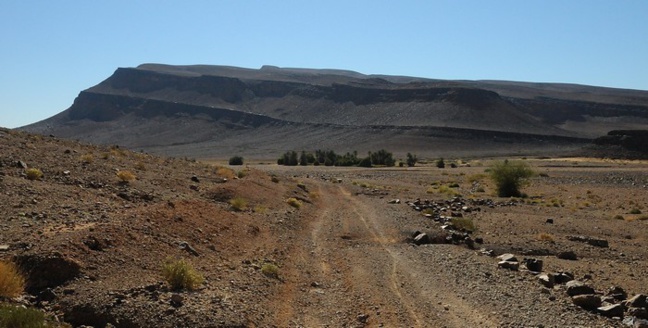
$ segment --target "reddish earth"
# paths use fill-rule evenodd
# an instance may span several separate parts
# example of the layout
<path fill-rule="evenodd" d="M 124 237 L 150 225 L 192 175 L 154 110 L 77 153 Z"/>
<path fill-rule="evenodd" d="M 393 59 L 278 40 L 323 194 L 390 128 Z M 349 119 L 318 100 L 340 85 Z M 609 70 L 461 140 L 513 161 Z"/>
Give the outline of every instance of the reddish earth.
<path fill-rule="evenodd" d="M 235 167 L 153 156 L 112 147 L 82 145 L 75 142 L 0 129 L 0 244 L 9 248 L 0 252 L 0 259 L 18 261 L 29 276 L 27 293 L 11 301 L 35 307 L 75 326 L 160 327 L 568 327 L 622 327 L 621 318 L 608 318 L 574 305 L 563 284 L 547 289 L 522 265 L 518 272 L 497 267 L 497 260 L 479 249 L 544 260 L 543 272 L 569 272 L 604 296 L 611 286 L 622 287 L 629 296 L 648 292 L 648 265 L 646 258 L 648 195 L 648 163 L 573 159 L 526 159 L 539 175 L 524 189 L 527 199 L 502 199 L 493 196 L 493 185 L 484 174 L 491 161 L 470 159 L 470 166 L 442 169 L 424 163 L 414 168 L 383 168 L 285 167 L 263 164 Z M 432 244 L 415 246 L 410 239 L 416 229 L 435 237 L 442 234 L 439 224 L 404 203 L 419 198 L 441 203 L 453 199 L 452 193 L 459 194 L 472 211 L 461 213 L 478 227 L 471 237 L 484 239 L 471 250 L 464 244 Z M 197 291 L 172 292 L 162 278 L 161 267 L 166 260 L 180 258 L 188 260 L 206 279 Z M 573 235 L 606 240 L 609 247 L 598 247 L 573 239 Z M 32 181 L 26 178 L 24 165 L 42 170 L 44 178 Z M 125 184 L 116 177 L 117 170 L 130 170 L 138 178 Z M 263 275 L 261 268 L 265 263 L 278 266 L 278 277 Z M 228 202 L 236 197 L 248 201 L 243 211 L 235 211 Z M 555 254 L 568 250 L 577 253 L 577 261 L 558 259 Z M 292 197 L 302 200 L 301 208 L 291 207 L 285 200 Z M 170 301 L 175 293 L 181 296 L 181 303 Z M 388 204 L 391 199 L 401 199 L 401 204 Z"/>

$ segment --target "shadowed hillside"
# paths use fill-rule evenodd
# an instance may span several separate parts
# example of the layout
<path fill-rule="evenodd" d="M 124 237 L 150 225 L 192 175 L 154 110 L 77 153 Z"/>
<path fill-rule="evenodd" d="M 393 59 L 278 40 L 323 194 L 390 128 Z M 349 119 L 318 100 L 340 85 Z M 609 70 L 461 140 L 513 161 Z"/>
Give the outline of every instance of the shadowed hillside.
<path fill-rule="evenodd" d="M 175 66 L 146 64 L 135 68 L 120 68 L 111 77 L 80 94 L 70 108 L 49 119 L 24 127 L 27 131 L 78 139 L 99 144 L 119 144 L 133 148 L 175 155 L 198 157 L 225 157 L 234 152 L 261 157 L 274 157 L 283 150 L 327 148 L 364 151 L 377 147 L 389 147 L 397 152 L 415 151 L 425 155 L 450 154 L 465 155 L 559 153 L 576 149 L 593 138 L 614 129 L 636 129 L 648 123 L 648 92 L 571 85 L 489 81 L 445 81 L 393 76 L 370 76 L 350 71 L 263 67 L 257 70 L 222 66 Z"/>

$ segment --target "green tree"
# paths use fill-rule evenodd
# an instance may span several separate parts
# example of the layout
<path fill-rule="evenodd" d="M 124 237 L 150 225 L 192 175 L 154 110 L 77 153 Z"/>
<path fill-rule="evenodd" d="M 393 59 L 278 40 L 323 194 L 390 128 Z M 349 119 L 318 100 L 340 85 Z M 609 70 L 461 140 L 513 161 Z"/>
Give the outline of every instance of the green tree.
<path fill-rule="evenodd" d="M 407 164 L 410 168 L 411 167 L 415 166 L 416 162 L 418 161 L 417 156 L 412 154 L 408 152 L 407 155 Z"/>
<path fill-rule="evenodd" d="M 303 166 L 307 166 L 308 164 L 308 159 L 307 155 L 305 151 L 302 151 L 300 156 L 299 159 L 299 165 Z"/>
<path fill-rule="evenodd" d="M 491 168 L 490 173 L 491 179 L 495 182 L 497 190 L 498 196 L 503 197 L 518 197 L 522 195 L 520 189 L 534 174 L 533 170 L 525 162 L 517 161 L 510 161 L 506 160 L 502 162 L 496 162 Z"/>
<path fill-rule="evenodd" d="M 229 165 L 243 165 L 244 161 L 244 158 L 240 156 L 234 156 L 229 159 Z"/>
<path fill-rule="evenodd" d="M 392 153 L 389 152 L 383 149 L 382 149 L 377 152 L 371 152 L 370 151 L 369 156 L 371 159 L 372 165 L 376 165 L 393 166 L 395 165 L 395 160 L 393 157 Z"/>

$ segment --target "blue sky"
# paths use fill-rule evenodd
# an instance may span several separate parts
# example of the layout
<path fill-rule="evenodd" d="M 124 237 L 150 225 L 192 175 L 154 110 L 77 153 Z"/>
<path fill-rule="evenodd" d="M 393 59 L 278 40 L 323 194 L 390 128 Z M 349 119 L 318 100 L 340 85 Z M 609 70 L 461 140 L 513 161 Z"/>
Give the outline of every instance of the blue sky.
<path fill-rule="evenodd" d="M 560 82 L 648 90 L 648 0 L 589 0 L 441 1 L 336 1 L 301 0 L 295 1 L 172 1 L 160 0 L 62 1 L 0 0 L 0 126 L 13 128 L 45 119 L 69 107 L 78 93 L 106 79 L 119 67 L 134 67 L 142 63 L 229 65 L 256 68 L 266 64 L 287 67 L 334 68 L 353 70 L 368 74 L 393 74 L 445 79 L 487 79 L 544 82 Z"/>

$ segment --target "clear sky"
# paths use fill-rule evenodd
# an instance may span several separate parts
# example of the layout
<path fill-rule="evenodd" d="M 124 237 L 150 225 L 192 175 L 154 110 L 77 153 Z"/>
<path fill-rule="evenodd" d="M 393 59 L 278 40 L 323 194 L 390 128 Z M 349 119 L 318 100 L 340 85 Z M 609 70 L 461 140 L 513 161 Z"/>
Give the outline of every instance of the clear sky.
<path fill-rule="evenodd" d="M 265 64 L 287 67 L 332 68 L 355 70 L 367 74 L 390 74 L 446 79 L 486 79 L 543 82 L 562 82 L 648 90 L 648 0 L 504 0 L 444 1 L 370 0 L 220 1 L 120 0 L 100 1 L 0 0 L 0 126 L 13 128 L 42 120 L 68 108 L 78 93 L 106 79 L 119 67 L 133 67 L 145 63 L 226 65 L 257 68 Z"/>

